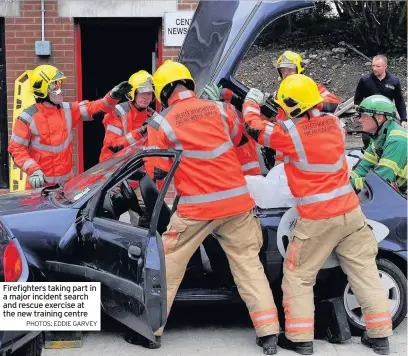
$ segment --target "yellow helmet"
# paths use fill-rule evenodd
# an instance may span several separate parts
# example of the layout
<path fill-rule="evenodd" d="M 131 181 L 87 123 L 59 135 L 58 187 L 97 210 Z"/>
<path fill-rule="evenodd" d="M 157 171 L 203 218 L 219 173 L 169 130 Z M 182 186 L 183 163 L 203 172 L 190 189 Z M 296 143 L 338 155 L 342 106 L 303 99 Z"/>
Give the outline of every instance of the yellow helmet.
<path fill-rule="evenodd" d="M 67 79 L 64 74 L 60 70 L 55 67 L 51 65 L 40 65 L 33 70 L 30 76 L 30 87 L 32 91 L 35 98 L 45 98 L 48 96 L 48 92 L 50 84 L 54 82 L 58 82 Z"/>
<path fill-rule="evenodd" d="M 144 70 L 140 70 L 132 75 L 129 79 L 128 82 L 132 85 L 132 89 L 130 93 L 128 95 L 128 99 L 133 101 L 135 97 L 135 92 L 143 93 L 150 92 L 154 92 L 153 83 L 153 78 L 151 74 Z"/>
<path fill-rule="evenodd" d="M 304 66 L 302 58 L 298 53 L 291 51 L 286 51 L 278 58 L 277 63 L 278 72 L 282 78 L 282 76 L 280 69 L 281 68 L 296 68 L 297 70 L 297 74 L 300 74 L 304 72 Z"/>
<path fill-rule="evenodd" d="M 190 90 L 195 91 L 195 83 L 188 68 L 184 65 L 180 63 L 169 60 L 166 60 L 156 71 L 153 76 L 153 80 L 155 91 L 155 95 L 158 100 L 163 104 L 167 105 L 167 100 L 173 91 L 165 92 L 172 87 L 171 84 L 178 81 L 182 81 L 182 84 L 187 86 Z M 165 87 L 169 86 L 169 89 Z M 165 88 L 167 89 L 163 92 Z"/>
<path fill-rule="evenodd" d="M 324 100 L 320 95 L 317 84 L 308 76 L 301 74 L 295 74 L 285 78 L 281 83 L 275 101 L 285 112 L 290 118 L 294 118 L 305 112 Z"/>

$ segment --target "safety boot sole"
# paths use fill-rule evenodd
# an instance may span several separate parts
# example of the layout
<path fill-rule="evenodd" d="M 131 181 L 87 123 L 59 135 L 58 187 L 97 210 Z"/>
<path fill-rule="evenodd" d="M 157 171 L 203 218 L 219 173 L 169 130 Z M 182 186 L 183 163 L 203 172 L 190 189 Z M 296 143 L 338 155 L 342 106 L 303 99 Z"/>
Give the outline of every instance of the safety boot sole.
<path fill-rule="evenodd" d="M 362 344 L 367 347 L 372 349 L 375 353 L 382 355 L 389 355 L 390 353 L 389 345 L 387 346 L 380 346 L 373 344 L 369 338 L 367 337 L 362 337 L 361 340 Z"/>
<path fill-rule="evenodd" d="M 277 346 L 271 347 L 264 347 L 260 339 L 257 336 L 256 340 L 256 344 L 261 347 L 263 348 L 263 353 L 266 355 L 273 355 L 277 354 Z"/>
<path fill-rule="evenodd" d="M 312 355 L 314 351 L 313 350 L 313 343 L 311 343 L 307 345 L 300 345 L 300 343 L 297 343 L 293 342 L 286 338 L 285 334 L 280 334 L 278 340 L 278 346 L 284 349 L 293 351 L 299 354 L 304 355 Z"/>

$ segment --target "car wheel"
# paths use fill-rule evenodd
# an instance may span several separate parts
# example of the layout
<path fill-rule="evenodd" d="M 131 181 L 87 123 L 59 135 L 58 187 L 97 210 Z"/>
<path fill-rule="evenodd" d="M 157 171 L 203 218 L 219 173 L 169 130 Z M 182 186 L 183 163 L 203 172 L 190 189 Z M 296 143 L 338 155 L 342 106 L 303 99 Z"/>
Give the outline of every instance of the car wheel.
<path fill-rule="evenodd" d="M 404 319 L 407 313 L 407 279 L 399 268 L 391 262 L 385 259 L 379 259 L 377 262 L 381 280 L 387 292 L 391 315 L 393 322 L 393 329 L 395 329 Z M 361 334 L 365 329 L 365 324 L 361 308 L 348 283 L 347 284 L 344 290 L 343 299 L 344 305 L 350 326 L 351 332 L 355 335 Z"/>
<path fill-rule="evenodd" d="M 40 333 L 39 335 L 28 343 L 11 354 L 11 356 L 40 356 L 42 353 L 42 351 L 44 343 L 44 338 L 43 333 Z"/>

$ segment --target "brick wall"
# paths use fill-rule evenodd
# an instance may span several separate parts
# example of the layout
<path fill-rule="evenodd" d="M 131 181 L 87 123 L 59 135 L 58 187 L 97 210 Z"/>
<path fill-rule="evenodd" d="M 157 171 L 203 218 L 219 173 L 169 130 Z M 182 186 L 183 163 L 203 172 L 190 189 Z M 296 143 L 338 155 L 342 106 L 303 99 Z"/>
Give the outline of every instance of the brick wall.
<path fill-rule="evenodd" d="M 193 11 L 195 10 L 200 0 L 178 0 L 178 11 L 187 11 L 185 10 Z M 168 60 L 166 59 L 176 60 L 178 56 L 180 51 L 180 47 L 163 47 L 163 61 Z M 174 200 L 176 194 L 175 189 L 173 184 L 171 184 L 166 195 L 166 201 L 168 204 L 172 204 Z M 164 32 L 163 35 L 164 37 Z"/>
<path fill-rule="evenodd" d="M 41 64 L 51 64 L 63 71 L 67 78 L 64 84 L 64 100 L 69 101 L 76 101 L 76 82 L 75 41 L 74 18 L 58 18 L 58 0 L 45 0 L 45 39 L 51 42 L 51 56 L 43 58 L 35 55 L 35 40 L 41 40 L 41 0 L 20 0 L 20 17 L 10 18 L 5 18 L 6 48 L 7 103 L 8 113 L 8 122 L 9 136 L 11 135 L 13 111 L 14 83 L 15 79 L 26 70 L 32 69 Z M 163 47 L 163 62 L 167 59 L 176 60 L 180 51 L 180 47 Z M 200 0 L 178 0 L 178 10 L 195 10 Z M 166 197 L 166 202 L 171 203 L 176 195 L 172 184 Z M 74 171 L 78 168 L 76 162 L 77 141 L 74 139 Z"/>
<path fill-rule="evenodd" d="M 62 18 L 58 17 L 58 0 L 49 0 L 45 1 L 45 40 L 51 41 L 51 56 L 43 58 L 39 57 L 35 54 L 35 40 L 41 40 L 42 35 L 41 20 L 41 1 L 37 0 L 20 0 L 20 17 L 10 18 L 5 18 L 5 32 L 7 91 L 7 110 L 9 126 L 9 135 L 11 135 L 13 112 L 14 82 L 16 78 L 26 70 L 32 69 L 41 64 L 50 64 L 54 65 L 64 72 L 67 78 L 64 84 L 64 99 L 68 101 L 73 101 L 76 99 L 75 80 L 76 76 L 75 69 L 75 52 L 74 29 L 74 22 L 72 18 Z M 74 159 L 76 163 L 76 157 Z"/>

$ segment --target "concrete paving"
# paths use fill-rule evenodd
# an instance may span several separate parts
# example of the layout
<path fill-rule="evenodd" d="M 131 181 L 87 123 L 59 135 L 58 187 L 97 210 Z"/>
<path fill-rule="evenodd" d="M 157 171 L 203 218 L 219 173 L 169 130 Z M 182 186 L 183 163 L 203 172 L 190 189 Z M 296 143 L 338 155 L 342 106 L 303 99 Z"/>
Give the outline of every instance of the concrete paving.
<path fill-rule="evenodd" d="M 118 323 L 109 319 L 103 322 L 102 331 L 85 333 L 82 348 L 57 350 L 43 350 L 43 356 L 77 356 L 81 355 L 94 356 L 123 356 L 132 355 L 143 356 L 147 355 L 162 356 L 219 356 L 258 356 L 263 355 L 261 348 L 255 344 L 255 334 L 244 308 L 235 306 L 221 307 L 217 306 L 193 307 L 177 307 L 172 310 L 169 321 L 162 339 L 162 348 L 155 350 L 150 350 L 126 343 L 123 338 L 125 328 Z M 324 340 L 314 340 L 314 355 L 319 356 L 376 355 L 372 350 L 361 345 L 359 337 L 355 337 L 343 344 L 331 344 Z M 394 336 L 390 337 L 391 355 L 407 355 L 407 318 L 394 332 Z M 296 355 L 295 353 L 278 348 L 278 355 L 285 356 Z"/>

